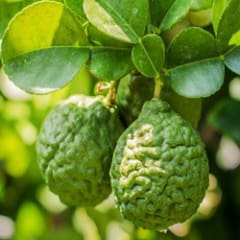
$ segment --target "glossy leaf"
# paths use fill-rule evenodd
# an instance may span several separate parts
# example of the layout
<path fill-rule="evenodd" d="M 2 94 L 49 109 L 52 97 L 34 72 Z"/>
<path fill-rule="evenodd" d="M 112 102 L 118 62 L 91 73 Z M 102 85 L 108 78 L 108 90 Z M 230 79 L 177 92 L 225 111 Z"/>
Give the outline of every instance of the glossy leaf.
<path fill-rule="evenodd" d="M 4 59 L 8 60 L 22 54 L 39 49 L 47 48 L 55 45 L 71 45 L 86 44 L 87 40 L 83 29 L 79 23 L 68 10 L 64 8 L 64 5 L 60 3 L 47 1 L 48 2 L 38 2 L 26 8 L 12 20 L 4 36 L 2 44 L 2 54 Z"/>
<path fill-rule="evenodd" d="M 164 1 L 160 0 L 155 0 L 153 1 L 149 1 L 150 3 L 151 22 L 154 25 L 158 27 L 159 27 L 161 22 L 168 11 L 174 2 L 175 0 Z"/>
<path fill-rule="evenodd" d="M 240 30 L 240 23 L 239 19 L 240 11 L 240 4 L 239 0 L 231 0 L 226 8 L 220 21 L 218 27 L 217 31 L 218 47 L 220 52 L 223 53 L 227 50 L 229 46 L 229 42 L 231 41 L 232 36 Z"/>
<path fill-rule="evenodd" d="M 154 77 L 158 75 L 160 71 L 164 64 L 165 58 L 165 49 L 163 41 L 158 35 L 153 34 L 149 34 L 149 35 L 144 36 L 142 40 L 132 48 L 132 60 L 137 70 L 147 77 Z"/>
<path fill-rule="evenodd" d="M 109 48 L 93 48 L 89 68 L 90 72 L 98 78 L 111 81 L 112 80 L 117 80 L 124 76 L 125 75 L 130 71 L 132 66 L 131 57 L 130 51 L 125 49 Z"/>
<path fill-rule="evenodd" d="M 240 75 L 240 47 L 236 47 L 232 49 L 226 54 L 225 59 L 225 64 L 230 70 L 239 75 Z"/>
<path fill-rule="evenodd" d="M 206 31 L 201 28 L 195 27 L 187 28 L 185 30 L 181 31 L 171 43 L 168 50 L 168 57 L 167 61 L 169 66 L 171 67 L 188 63 L 193 61 L 200 60 L 207 58 L 211 58 L 217 56 L 217 51 L 216 42 L 214 38 L 210 33 Z"/>
<path fill-rule="evenodd" d="M 90 24 L 89 24 L 87 28 L 87 33 L 89 41 L 95 45 L 113 47 L 122 47 L 126 48 L 132 46 L 131 44 L 124 42 L 117 40 L 119 39 L 114 39 L 114 38 L 109 36 L 102 32 L 101 32 L 95 27 Z"/>
<path fill-rule="evenodd" d="M 240 30 L 239 30 L 235 33 L 234 33 L 229 41 L 229 45 L 231 46 L 232 45 L 239 46 L 240 44 Z"/>
<path fill-rule="evenodd" d="M 4 31 L 7 26 L 8 23 L 14 15 L 24 7 L 34 2 L 36 2 L 36 0 L 21 0 L 15 1 L 1 0 L 0 3 L 0 40 L 2 36 Z"/>
<path fill-rule="evenodd" d="M 222 61 L 217 58 L 209 59 L 195 62 L 187 64 L 171 69 L 170 68 L 169 74 L 171 81 L 172 88 L 179 94 L 186 97 L 193 98 L 207 97 L 213 94 L 219 90 L 222 85 L 224 81 L 224 65 Z"/>
<path fill-rule="evenodd" d="M 183 18 L 185 17 L 190 9 L 191 5 L 191 0 L 175 0 L 171 7 L 169 8 L 160 25 L 160 30 L 165 31 L 170 29 Z"/>
<path fill-rule="evenodd" d="M 86 20 L 86 16 L 83 10 L 83 0 L 64 0 L 65 5 L 79 17 L 84 20 L 85 18 Z"/>
<path fill-rule="evenodd" d="M 240 124 L 239 126 L 240 120 L 240 101 L 232 99 L 225 99 L 220 102 L 216 105 L 214 107 L 210 113 L 208 117 L 208 121 L 218 130 L 224 134 L 230 137 L 234 140 L 235 140 L 238 145 L 240 145 Z"/>
<path fill-rule="evenodd" d="M 210 9 L 205 9 L 196 11 L 194 10 L 190 11 L 188 17 L 188 21 L 192 24 L 190 25 L 197 26 L 203 28 L 209 26 L 211 26 L 212 22 L 213 15 L 212 12 L 212 8 L 208 8 Z"/>
<path fill-rule="evenodd" d="M 97 29 L 106 34 L 122 41 L 132 43 L 136 43 L 139 37 L 143 36 L 147 24 L 148 16 L 148 0 L 140 0 L 136 1 L 130 0 L 123 0 L 119 1 L 115 0 L 84 0 L 84 11 L 87 17 L 91 24 L 95 26 Z"/>
<path fill-rule="evenodd" d="M 88 59 L 89 50 L 82 48 L 73 48 L 73 46 L 84 45 L 87 41 L 84 30 L 79 23 L 69 11 L 65 8 L 63 4 L 51 1 L 39 2 L 27 7 L 12 20 L 4 36 L 2 44 L 2 54 L 4 67 L 5 71 L 16 85 L 27 91 L 35 93 L 47 93 L 63 86 L 70 81 Z M 57 47 L 55 46 L 65 46 L 65 48 Z M 68 66 L 70 62 L 72 65 Z"/>
<path fill-rule="evenodd" d="M 219 23 L 221 19 L 226 8 L 230 2 L 232 0 L 213 0 L 213 28 L 216 35 L 217 35 Z"/>
<path fill-rule="evenodd" d="M 9 78 L 13 80 L 17 85 L 26 91 L 33 93 L 40 94 L 51 92 L 60 88 L 67 84 L 73 78 L 88 59 L 89 55 L 89 51 L 88 49 L 73 47 L 56 47 L 47 49 L 35 51 L 15 58 L 10 61 L 5 63 L 5 70 L 8 74 Z"/>

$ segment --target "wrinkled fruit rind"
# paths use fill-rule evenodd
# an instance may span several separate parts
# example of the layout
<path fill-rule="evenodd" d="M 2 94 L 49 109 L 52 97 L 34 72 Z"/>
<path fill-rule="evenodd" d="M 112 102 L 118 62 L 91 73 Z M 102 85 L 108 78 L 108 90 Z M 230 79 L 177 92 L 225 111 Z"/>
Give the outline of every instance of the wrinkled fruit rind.
<path fill-rule="evenodd" d="M 115 148 L 112 165 L 110 171 L 112 188 L 115 196 L 115 200 L 123 217 L 131 221 L 138 226 L 150 229 L 163 230 L 176 223 L 184 221 L 192 216 L 197 210 L 205 194 L 208 184 L 208 177 L 209 171 L 207 158 L 204 145 L 196 130 L 192 128 L 190 124 L 173 111 L 167 103 L 157 99 L 153 99 L 144 104 L 142 111 L 137 120 L 121 135 Z"/>
<path fill-rule="evenodd" d="M 116 107 L 111 107 L 103 105 L 103 97 L 89 97 L 81 95 L 76 95 L 60 103 L 50 111 L 45 120 L 40 131 L 37 143 L 38 162 L 42 173 L 46 182 L 49 186 L 50 190 L 57 194 L 63 203 L 74 206 L 93 206 L 99 203 L 107 197 L 111 191 L 109 175 L 109 170 L 112 158 L 113 151 L 117 140 L 123 129 L 121 125 Z"/>
<path fill-rule="evenodd" d="M 136 120 L 140 113 L 143 105 L 146 100 L 150 100 L 152 98 L 154 90 L 154 80 L 151 78 L 147 78 L 140 75 L 136 75 L 136 76 L 129 74 L 120 80 L 117 93 L 117 106 L 118 104 L 120 114 L 123 121 L 127 126 L 133 122 L 135 120 Z"/>

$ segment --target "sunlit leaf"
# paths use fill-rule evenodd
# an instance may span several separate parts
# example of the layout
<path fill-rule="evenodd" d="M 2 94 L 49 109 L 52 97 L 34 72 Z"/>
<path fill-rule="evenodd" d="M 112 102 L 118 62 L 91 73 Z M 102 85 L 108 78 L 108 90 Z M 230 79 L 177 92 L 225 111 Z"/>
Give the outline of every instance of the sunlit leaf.
<path fill-rule="evenodd" d="M 150 1 L 150 10 L 151 17 L 150 19 L 152 24 L 157 27 L 160 27 L 160 30 L 164 31 L 170 29 L 184 18 L 190 9 L 191 5 L 191 1 L 185 0 L 171 0 L 167 1 L 157 0 L 153 0 L 155 1 Z"/>
<path fill-rule="evenodd" d="M 230 2 L 232 0 L 213 0 L 213 26 L 215 34 L 217 34 L 219 25 L 219 23 L 221 19 L 226 8 Z"/>
<path fill-rule="evenodd" d="M 118 39 L 112 37 L 100 31 L 95 27 L 93 25 L 89 24 L 87 28 L 87 32 L 89 41 L 94 44 L 99 46 L 104 45 L 102 46 L 113 47 L 128 47 L 132 46 L 131 44 L 121 41 Z"/>
<path fill-rule="evenodd" d="M 192 0 L 191 7 L 192 10 L 201 10 L 211 8 L 213 1 L 214 0 Z"/>
<path fill-rule="evenodd" d="M 4 36 L 2 44 L 2 54 L 4 60 L 8 60 L 25 53 L 40 49 L 48 48 L 52 46 L 63 45 L 73 45 L 86 44 L 87 40 L 83 29 L 79 23 L 67 9 L 65 9 L 63 4 L 55 2 L 48 1 L 44 2 L 38 2 L 26 8 L 15 17 L 11 22 Z"/>
<path fill-rule="evenodd" d="M 238 31 L 232 35 L 231 39 L 229 41 L 229 45 L 235 45 L 239 46 L 240 44 L 240 30 Z"/>
<path fill-rule="evenodd" d="M 93 93 L 94 84 L 95 84 L 92 74 L 88 72 L 87 66 L 84 66 L 77 74 L 68 86 L 69 86 L 69 95 L 78 94 L 92 95 Z"/>
<path fill-rule="evenodd" d="M 172 87 L 177 93 L 181 95 L 186 97 L 193 98 L 207 97 L 213 94 L 218 91 L 221 87 L 224 81 L 224 65 L 222 61 L 217 58 L 209 59 L 195 62 L 179 66 L 170 70 L 169 73 L 171 81 Z"/>
<path fill-rule="evenodd" d="M 68 8 L 69 8 L 79 17 L 84 20 L 85 18 L 86 20 L 86 16 L 83 10 L 83 0 L 64 0 L 64 2 Z"/>
<path fill-rule="evenodd" d="M 184 17 L 185 17 L 190 9 L 191 5 L 191 0 L 175 0 L 174 2 L 168 10 L 166 14 L 161 22 L 160 26 L 160 30 L 165 31 L 170 29 Z"/>
<path fill-rule="evenodd" d="M 136 1 L 130 0 L 123 0 L 119 1 L 115 0 L 84 0 L 84 11 L 89 21 L 93 25 L 99 30 L 104 33 L 117 39 L 121 40 L 125 42 L 136 43 L 139 37 L 143 36 L 147 24 L 148 16 L 148 0 L 140 0 Z"/>
<path fill-rule="evenodd" d="M 240 30 L 240 23 L 239 19 L 240 11 L 240 5 L 239 0 L 231 0 L 227 6 L 225 10 L 219 23 L 217 31 L 218 47 L 220 52 L 225 53 L 229 46 L 229 42 L 230 42 L 233 35 Z"/>
<path fill-rule="evenodd" d="M 212 8 L 208 8 L 210 9 L 206 9 L 195 11 L 193 10 L 189 12 L 188 19 L 188 21 L 192 24 L 190 25 L 197 26 L 203 28 L 209 26 L 211 26 L 213 17 L 213 12 Z"/>
<path fill-rule="evenodd" d="M 1 38 L 3 33 L 8 23 L 14 15 L 24 7 L 32 3 L 38 1 L 36 0 L 17 0 L 13 1 L 5 0 L 1 0 L 0 3 L 0 40 Z"/>
<path fill-rule="evenodd" d="M 160 71 L 164 64 L 165 58 L 165 48 L 162 38 L 157 35 L 153 34 L 149 34 L 149 35 L 144 36 L 142 40 L 132 48 L 132 60 L 138 71 L 142 73 L 144 76 L 149 77 L 154 77 L 158 75 Z"/>
<path fill-rule="evenodd" d="M 87 43 L 87 39 L 84 30 L 76 18 L 72 15 L 70 11 L 65 8 L 63 4 L 51 1 L 46 1 L 33 4 L 27 7 L 12 20 L 5 33 L 2 44 L 2 54 L 4 67 L 5 71 L 16 85 L 27 91 L 34 93 L 47 93 L 62 87 L 72 80 L 75 75 L 88 59 L 89 54 L 89 50 L 82 47 Z"/>

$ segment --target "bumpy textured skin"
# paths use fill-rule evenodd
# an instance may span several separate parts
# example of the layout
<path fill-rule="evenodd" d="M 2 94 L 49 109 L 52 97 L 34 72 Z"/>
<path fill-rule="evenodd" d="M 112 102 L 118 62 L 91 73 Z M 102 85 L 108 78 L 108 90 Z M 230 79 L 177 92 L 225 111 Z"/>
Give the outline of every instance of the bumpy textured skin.
<path fill-rule="evenodd" d="M 117 143 L 114 153 L 112 164 L 110 171 L 112 188 L 115 195 L 116 204 L 120 209 L 122 216 L 139 226 L 150 229 L 162 230 L 176 223 L 185 221 L 194 214 L 203 198 L 208 185 L 208 163 L 205 151 L 204 146 L 196 130 L 191 127 L 190 123 L 184 120 L 176 113 L 172 111 L 168 103 L 157 99 L 153 99 L 145 103 L 138 119 L 122 134 Z"/>
<path fill-rule="evenodd" d="M 152 98 L 154 91 L 154 80 L 149 78 L 149 79 L 142 76 L 138 76 L 130 75 L 130 74 L 125 77 L 121 79 L 118 87 L 117 96 L 117 104 L 119 108 L 119 111 L 124 122 L 127 125 L 131 124 L 137 118 L 141 111 L 143 105 L 146 100 L 150 100 Z"/>
<path fill-rule="evenodd" d="M 76 95 L 56 105 L 47 116 L 41 128 L 37 143 L 38 162 L 45 180 L 51 190 L 58 195 L 63 203 L 74 206 L 94 206 L 103 200 L 109 195 L 111 191 L 109 175 L 109 170 L 112 158 L 113 151 L 117 140 L 123 130 L 122 126 L 118 117 L 118 113 L 116 108 L 103 105 L 102 97 L 89 97 L 81 95 Z"/>

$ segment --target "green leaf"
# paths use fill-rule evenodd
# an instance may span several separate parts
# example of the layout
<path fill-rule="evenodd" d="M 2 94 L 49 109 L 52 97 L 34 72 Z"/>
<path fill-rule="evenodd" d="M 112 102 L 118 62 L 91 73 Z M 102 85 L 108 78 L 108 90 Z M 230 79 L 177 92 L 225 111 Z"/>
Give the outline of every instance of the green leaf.
<path fill-rule="evenodd" d="M 27 7 L 12 19 L 4 35 L 2 43 L 2 54 L 4 69 L 14 83 L 25 90 L 35 93 L 47 93 L 63 86 L 69 82 L 84 64 L 88 60 L 89 51 L 84 47 L 79 49 L 77 46 L 84 46 L 87 42 L 84 30 L 79 23 L 69 11 L 65 8 L 63 4 L 51 1 L 34 3 Z M 68 63 L 72 63 L 76 62 L 70 67 Z M 65 48 L 55 47 L 57 46 L 65 46 Z M 66 48 L 70 46 L 76 48 Z M 70 53 L 66 53 L 68 49 Z"/>
<path fill-rule="evenodd" d="M 83 4 L 84 11 L 90 23 L 96 27 L 100 31 L 108 35 L 125 42 L 133 43 L 137 43 L 138 38 L 143 36 L 147 24 L 148 18 L 148 0 L 140 0 L 136 1 L 130 0 L 123 0 L 119 1 L 115 0 L 84 0 L 84 6 Z"/>
<path fill-rule="evenodd" d="M 240 30 L 238 31 L 232 35 L 231 40 L 230 38 L 229 42 L 230 47 L 232 45 L 239 46 L 240 44 Z"/>
<path fill-rule="evenodd" d="M 205 9 L 211 8 L 213 3 L 213 0 L 192 0 L 191 7 L 191 9 L 197 11 Z"/>
<path fill-rule="evenodd" d="M 4 31 L 7 26 L 8 23 L 14 15 L 24 7 L 34 2 L 36 2 L 36 0 L 18 0 L 14 1 L 2 0 L 0 2 L 0 38 L 1 40 Z"/>
<path fill-rule="evenodd" d="M 114 39 L 114 38 L 101 32 L 95 27 L 93 25 L 89 24 L 86 29 L 87 29 L 87 33 L 89 41 L 95 44 L 96 45 L 112 47 L 128 47 L 132 46 L 131 44 L 124 42 L 117 40 L 119 39 Z"/>
<path fill-rule="evenodd" d="M 161 31 L 165 31 L 170 29 L 174 26 L 181 20 L 186 16 L 190 9 L 191 5 L 191 0 L 175 0 L 171 7 L 169 8 L 160 25 L 160 29 Z"/>
<path fill-rule="evenodd" d="M 87 42 L 84 30 L 79 23 L 73 16 L 64 6 L 63 4 L 51 1 L 44 2 L 38 2 L 27 7 L 12 20 L 4 36 L 2 44 L 2 54 L 4 59 L 8 60 L 22 54 L 39 49 L 47 48 L 55 45 L 77 45 L 86 44 Z"/>
<path fill-rule="evenodd" d="M 225 64 L 230 70 L 239 75 L 240 75 L 240 47 L 236 47 L 232 49 L 225 55 Z"/>
<path fill-rule="evenodd" d="M 197 11 L 193 10 L 189 12 L 188 17 L 188 21 L 192 24 L 190 25 L 197 26 L 202 28 L 204 27 L 211 26 L 212 22 L 212 20 L 213 16 L 212 11 L 213 13 L 212 8 L 207 9 L 199 10 Z"/>
<path fill-rule="evenodd" d="M 169 70 L 169 75 L 171 80 L 172 88 L 179 94 L 186 97 L 193 98 L 207 97 L 213 94 L 219 90 L 222 85 L 224 81 L 224 65 L 222 61 L 217 58 L 213 58 L 215 59 L 211 59 L 203 60 L 183 65 L 177 67 Z"/>
<path fill-rule="evenodd" d="M 174 2 L 175 0 L 164 1 L 160 0 L 155 0 L 153 1 L 149 1 L 150 3 L 151 22 L 154 25 L 158 27 L 159 27 L 161 22 L 168 11 Z"/>
<path fill-rule="evenodd" d="M 232 0 L 213 0 L 213 26 L 215 34 L 217 35 L 219 23 L 221 19 L 226 8 L 230 2 Z"/>
<path fill-rule="evenodd" d="M 86 19 L 86 16 L 83 10 L 83 0 L 64 0 L 65 5 L 79 17 L 83 20 Z"/>
<path fill-rule="evenodd" d="M 210 33 L 206 31 L 201 28 L 196 27 L 192 27 L 182 30 L 175 38 L 171 43 L 168 50 L 168 57 L 167 61 L 169 66 L 171 67 L 188 63 L 193 61 L 200 60 L 207 58 L 211 58 L 217 56 L 217 51 L 216 42 L 214 38 Z"/>
<path fill-rule="evenodd" d="M 159 73 L 164 64 L 165 58 L 165 47 L 162 39 L 158 35 L 152 34 L 147 34 L 149 35 L 145 35 L 141 41 L 133 47 L 132 52 L 132 60 L 135 66 L 140 73 L 147 77 L 156 77 Z"/>
<path fill-rule="evenodd" d="M 89 55 L 89 50 L 87 49 L 75 47 L 54 47 L 50 48 L 36 51 L 19 56 L 13 59 L 8 63 L 7 61 L 4 66 L 5 70 L 8 74 L 9 78 L 13 80 L 18 86 L 28 92 L 39 94 L 49 93 L 58 89 L 64 86 L 76 75 L 79 70 L 88 59 Z M 54 64 L 50 63 L 54 62 Z"/>
<path fill-rule="evenodd" d="M 208 116 L 208 121 L 218 130 L 222 132 L 224 134 L 230 137 L 234 140 L 235 140 L 238 145 L 240 145 L 240 124 L 239 126 L 240 120 L 240 101 L 232 99 L 225 99 L 216 104 Z"/>
<path fill-rule="evenodd" d="M 240 29 L 240 23 L 239 19 L 240 11 L 240 4 L 239 0 L 231 0 L 225 10 L 219 23 L 217 33 L 218 47 L 220 52 L 223 53 L 228 49 L 232 36 L 237 33 Z"/>
<path fill-rule="evenodd" d="M 89 68 L 90 72 L 98 78 L 109 81 L 113 80 L 117 80 L 124 76 L 125 75 L 130 71 L 132 67 L 131 56 L 130 51 L 126 49 L 108 48 L 103 48 L 99 47 L 101 48 L 93 48 Z"/>

